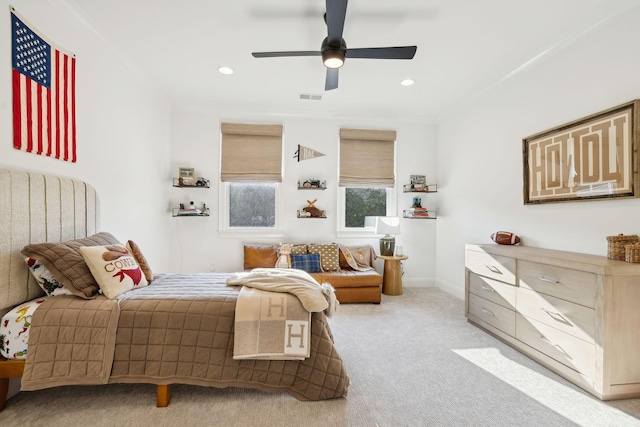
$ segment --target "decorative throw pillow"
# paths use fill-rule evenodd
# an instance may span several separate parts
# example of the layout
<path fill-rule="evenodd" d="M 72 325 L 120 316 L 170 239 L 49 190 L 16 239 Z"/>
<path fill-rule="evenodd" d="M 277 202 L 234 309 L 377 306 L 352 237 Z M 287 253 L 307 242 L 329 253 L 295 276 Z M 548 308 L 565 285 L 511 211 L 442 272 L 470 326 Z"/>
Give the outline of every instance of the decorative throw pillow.
<path fill-rule="evenodd" d="M 147 281 L 151 282 L 153 278 L 153 274 L 151 269 L 148 263 L 139 246 L 132 240 L 128 240 L 126 246 L 127 249 L 133 256 L 143 272 Z"/>
<path fill-rule="evenodd" d="M 80 246 L 94 246 L 120 243 L 111 233 L 101 232 L 88 237 L 62 242 L 50 242 L 34 244 L 30 244 L 24 247 L 21 252 L 26 257 L 30 257 L 38 260 L 51 272 L 56 279 L 75 295 L 87 299 L 91 299 L 96 297 L 100 288 L 79 251 Z"/>
<path fill-rule="evenodd" d="M 299 255 L 291 254 L 291 268 L 296 269 L 303 270 L 309 273 L 313 273 L 322 272 L 320 261 L 320 254 L 311 254 Z"/>
<path fill-rule="evenodd" d="M 40 287 L 43 289 L 47 296 L 68 295 L 72 295 L 72 293 L 61 284 L 42 263 L 33 258 L 27 257 L 25 261 L 31 273 Z"/>
<path fill-rule="evenodd" d="M 314 254 L 320 254 L 322 270 L 326 272 L 340 271 L 339 261 L 339 257 L 338 244 L 332 243 L 334 244 L 309 244 L 308 249 L 309 253 Z"/>
<path fill-rule="evenodd" d="M 355 264 L 346 246 L 342 244 L 339 244 L 339 265 L 341 269 L 349 268 L 353 268 L 353 267 L 350 263 L 352 260 L 354 265 Z M 347 261 L 347 257 L 351 259 Z"/>
<path fill-rule="evenodd" d="M 306 244 L 292 244 L 291 247 L 291 254 L 302 255 L 306 254 L 308 253 L 307 246 Z"/>
<path fill-rule="evenodd" d="M 273 268 L 276 264 L 278 260 L 278 255 L 279 245 L 244 245 L 244 269 L 246 270 L 256 268 Z"/>
<path fill-rule="evenodd" d="M 371 270 L 375 264 L 375 254 L 371 245 L 351 245 L 343 247 L 345 248 L 344 256 L 353 270 L 364 271 Z"/>
<path fill-rule="evenodd" d="M 36 299 L 23 303 L 13 308 L 3 316 L 0 325 L 0 355 L 8 359 L 15 359 L 22 360 L 26 359 L 29 334 L 29 327 L 31 323 L 32 316 L 41 303 L 46 302 L 47 297 L 41 297 Z"/>
<path fill-rule="evenodd" d="M 134 288 L 139 288 L 149 285 L 140 267 L 137 263 L 135 259 L 123 245 L 109 245 L 107 246 L 96 246 L 80 247 L 79 249 L 91 272 L 97 281 L 102 292 L 108 299 L 113 299 L 122 293 Z"/>

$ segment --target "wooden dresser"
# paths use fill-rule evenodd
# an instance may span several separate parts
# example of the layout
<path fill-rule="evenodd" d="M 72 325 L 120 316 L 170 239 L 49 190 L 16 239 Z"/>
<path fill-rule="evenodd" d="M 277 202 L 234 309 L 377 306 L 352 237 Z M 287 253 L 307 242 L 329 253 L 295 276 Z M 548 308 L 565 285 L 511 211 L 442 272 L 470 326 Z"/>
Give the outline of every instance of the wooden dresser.
<path fill-rule="evenodd" d="M 467 244 L 465 255 L 466 277 L 465 310 L 468 321 L 488 332 L 570 381 L 603 400 L 640 397 L 640 264 L 610 260 L 606 257 L 520 246 Z"/>

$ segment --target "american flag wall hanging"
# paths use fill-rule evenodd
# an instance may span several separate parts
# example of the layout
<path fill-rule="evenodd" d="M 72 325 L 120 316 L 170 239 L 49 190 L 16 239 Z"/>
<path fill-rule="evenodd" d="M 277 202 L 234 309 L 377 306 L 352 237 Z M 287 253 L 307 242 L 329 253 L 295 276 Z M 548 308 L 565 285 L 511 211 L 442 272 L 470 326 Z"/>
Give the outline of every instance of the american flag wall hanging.
<path fill-rule="evenodd" d="M 48 156 L 65 161 L 76 162 L 76 119 L 75 88 L 76 56 L 66 52 L 42 36 L 11 8 L 12 42 L 13 142 L 14 148 L 40 155 Z"/>

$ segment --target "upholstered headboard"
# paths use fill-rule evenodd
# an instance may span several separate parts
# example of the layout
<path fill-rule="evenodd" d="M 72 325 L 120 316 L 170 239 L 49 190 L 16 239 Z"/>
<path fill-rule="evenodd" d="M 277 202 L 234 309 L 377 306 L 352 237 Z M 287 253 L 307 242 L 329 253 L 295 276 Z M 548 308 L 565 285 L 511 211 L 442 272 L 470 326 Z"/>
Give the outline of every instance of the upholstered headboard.
<path fill-rule="evenodd" d="M 31 275 L 20 252 L 24 246 L 31 243 L 61 241 L 84 237 L 94 234 L 98 228 L 99 216 L 98 201 L 95 190 L 91 185 L 81 181 L 48 175 L 20 171 L 0 170 L 0 316 L 14 306 L 44 294 Z"/>

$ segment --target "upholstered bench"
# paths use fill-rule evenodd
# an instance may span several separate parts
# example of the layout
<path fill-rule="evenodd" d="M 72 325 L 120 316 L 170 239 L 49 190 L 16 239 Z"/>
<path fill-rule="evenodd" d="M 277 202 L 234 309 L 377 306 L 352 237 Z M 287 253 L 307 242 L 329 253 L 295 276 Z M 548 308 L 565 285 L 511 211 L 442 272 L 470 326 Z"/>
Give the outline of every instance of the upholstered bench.
<path fill-rule="evenodd" d="M 299 256 L 319 254 L 321 258 L 320 268 L 309 270 L 309 274 L 320 283 L 330 283 L 334 288 L 337 299 L 342 303 L 381 303 L 381 295 L 382 277 L 375 269 L 375 254 L 371 245 L 308 244 L 292 244 L 291 260 Z M 245 244 L 244 249 L 244 266 L 245 270 L 256 268 L 274 268 L 278 262 L 280 245 L 257 245 Z M 326 259 L 335 256 L 337 261 Z M 333 254 L 334 246 L 337 253 Z"/>

